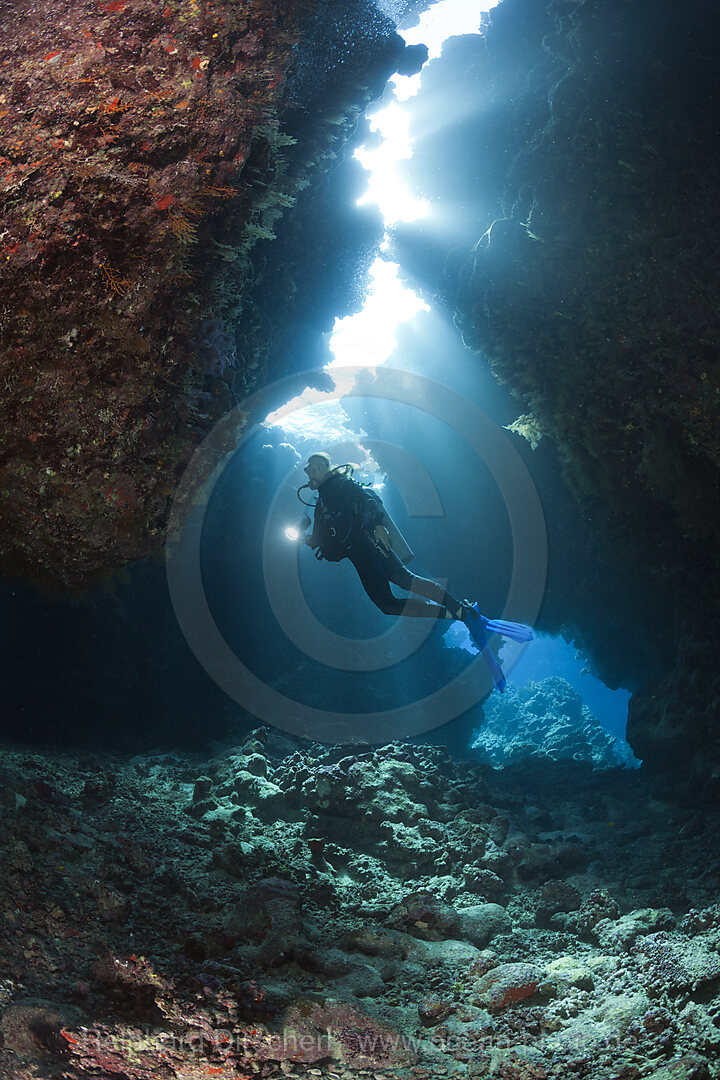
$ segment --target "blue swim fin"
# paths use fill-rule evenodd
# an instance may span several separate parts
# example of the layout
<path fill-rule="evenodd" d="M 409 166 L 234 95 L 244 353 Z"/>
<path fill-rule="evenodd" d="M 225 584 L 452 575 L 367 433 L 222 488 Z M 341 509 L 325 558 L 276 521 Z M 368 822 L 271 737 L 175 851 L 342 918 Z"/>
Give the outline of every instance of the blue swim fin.
<path fill-rule="evenodd" d="M 479 612 L 478 605 L 474 604 L 472 608 L 474 615 L 469 614 L 464 621 L 473 639 L 477 644 L 487 663 L 498 691 L 503 692 L 506 684 L 505 678 L 497 659 L 489 647 L 487 640 L 487 633 L 495 633 L 518 642 L 527 642 L 533 640 L 533 631 L 528 625 L 499 620 L 489 620 Z"/>
<path fill-rule="evenodd" d="M 533 632 L 530 626 L 501 620 L 486 620 L 486 624 L 485 628 L 486 632 L 494 632 L 517 642 L 528 642 L 533 640 Z"/>
<path fill-rule="evenodd" d="M 497 689 L 502 693 L 507 683 L 499 663 L 488 644 L 485 631 L 488 626 L 488 620 L 477 611 L 477 605 L 474 605 L 475 614 L 468 614 L 464 622 L 471 636 L 477 645 L 489 668 Z"/>
<path fill-rule="evenodd" d="M 483 655 L 492 675 L 496 687 L 501 693 L 505 691 L 506 681 L 501 667 L 497 659 L 488 644 L 481 649 Z"/>

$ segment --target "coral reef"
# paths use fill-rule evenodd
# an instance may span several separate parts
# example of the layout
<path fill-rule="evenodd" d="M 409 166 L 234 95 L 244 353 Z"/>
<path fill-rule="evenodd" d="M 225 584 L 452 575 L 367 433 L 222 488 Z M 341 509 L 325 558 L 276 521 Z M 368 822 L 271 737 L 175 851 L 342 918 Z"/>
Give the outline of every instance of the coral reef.
<path fill-rule="evenodd" d="M 504 764 L 518 756 L 544 754 L 555 759 L 566 758 L 591 761 L 598 769 L 624 765 L 632 766 L 635 762 L 629 747 L 608 733 L 582 702 L 582 698 L 564 678 L 552 676 L 541 681 L 519 688 L 509 685 L 502 698 L 492 697 L 484 705 L 485 720 L 481 729 L 476 732 L 472 748 L 485 754 L 494 765 Z"/>
<path fill-rule="evenodd" d="M 594 769 L 586 762 L 525 760 L 500 768 L 453 760 L 440 748 L 395 743 L 376 750 L 302 743 L 258 727 L 242 743 L 208 757 L 37 754 L 7 744 L 0 752 L 1 835 L 6 861 L 0 887 L 0 910 L 5 926 L 0 989 L 0 1071 L 14 1080 L 73 1080 L 95 1075 L 121 1080 L 328 1076 L 420 1080 L 441 1076 L 564 1077 L 717 1077 L 720 1042 L 718 866 L 707 854 L 718 825 L 716 813 L 651 795 L 642 772 Z M 263 780 L 282 794 L 279 804 L 247 777 Z M 475 866 L 489 873 L 488 880 L 467 877 Z"/>
<path fill-rule="evenodd" d="M 251 210 L 252 194 L 243 175 L 259 125 L 269 124 L 297 31 L 278 6 L 159 5 L 132 0 L 118 4 L 5 5 L 3 44 L 4 163 L 3 358 L 2 534 L 5 565 L 63 585 L 77 586 L 109 567 L 158 549 L 174 475 L 199 434 L 187 411 L 198 392 L 209 391 L 204 412 L 217 415 L 228 407 L 227 386 L 203 386 L 203 373 L 195 371 L 191 329 L 208 301 L 191 302 L 186 287 L 199 275 L 199 240 L 212 232 L 220 205 L 229 204 L 222 216 L 241 230 Z"/>

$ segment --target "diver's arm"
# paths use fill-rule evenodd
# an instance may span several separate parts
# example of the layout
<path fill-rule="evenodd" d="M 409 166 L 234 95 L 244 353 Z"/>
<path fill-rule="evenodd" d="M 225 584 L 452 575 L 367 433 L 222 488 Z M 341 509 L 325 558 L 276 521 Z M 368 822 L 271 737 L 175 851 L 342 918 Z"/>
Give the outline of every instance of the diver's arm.
<path fill-rule="evenodd" d="M 384 516 L 382 502 L 377 494 L 371 494 L 365 489 L 360 486 L 358 494 L 358 503 L 364 528 L 373 534 L 375 539 L 383 545 L 386 550 L 391 550 L 391 544 L 389 532 L 384 523 Z"/>
<path fill-rule="evenodd" d="M 348 481 L 353 485 L 352 490 L 353 501 L 359 510 L 363 525 L 370 533 L 377 527 L 382 527 L 382 505 L 377 495 L 369 492 L 354 480 Z"/>
<path fill-rule="evenodd" d="M 302 536 L 300 542 L 314 549 L 318 548 L 320 544 L 320 539 L 316 534 L 319 530 L 318 510 L 316 505 L 313 516 L 313 525 L 312 529 L 309 533 L 307 532 Z"/>

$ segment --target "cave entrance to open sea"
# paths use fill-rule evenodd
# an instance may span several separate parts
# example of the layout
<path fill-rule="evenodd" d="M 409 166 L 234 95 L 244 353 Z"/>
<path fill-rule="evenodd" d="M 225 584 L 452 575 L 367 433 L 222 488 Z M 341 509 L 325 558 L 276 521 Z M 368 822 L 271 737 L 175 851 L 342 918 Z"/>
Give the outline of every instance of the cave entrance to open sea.
<path fill-rule="evenodd" d="M 368 110 L 370 137 L 354 154 L 368 174 L 368 189 L 358 204 L 376 204 L 385 222 L 385 237 L 373 263 L 363 310 L 336 321 L 329 345 L 335 359 L 326 368 L 337 384 L 333 392 L 309 390 L 267 417 L 268 440 L 255 448 L 278 457 L 278 444 L 296 467 L 285 494 L 303 479 L 298 467 L 311 451 L 330 447 L 334 461 L 360 461 L 363 475 L 381 494 L 418 553 L 416 572 L 446 582 L 455 595 L 478 597 L 487 614 L 500 614 L 512 569 L 508 561 L 511 528 L 491 470 L 478 470 L 457 432 L 407 401 L 347 396 L 355 382 L 352 369 L 367 369 L 369 377 L 385 366 L 434 380 L 478 406 L 498 425 L 508 427 L 517 417 L 517 404 L 471 354 L 445 312 L 437 310 L 404 283 L 402 268 L 392 259 L 393 229 L 417 222 L 444 232 L 453 229 L 453 207 L 435 206 L 409 190 L 405 180 L 420 188 L 412 169 L 412 144 L 406 102 L 414 98 L 427 125 L 443 123 L 423 89 L 422 73 L 392 77 L 383 99 Z M 485 705 L 481 731 L 473 730 L 471 709 L 453 749 L 466 750 L 469 744 L 498 764 L 512 756 L 543 751 L 619 764 L 637 765 L 625 740 L 629 691 L 608 689 L 591 671 L 580 641 L 538 634 L 531 648 L 521 653 L 504 643 L 500 652 L 511 679 L 504 700 L 495 693 Z M 327 707 L 326 693 L 352 710 L 371 693 L 373 707 L 409 702 L 421 682 L 424 695 L 437 691 L 431 672 L 438 667 L 438 637 L 453 667 L 463 666 L 457 655 L 477 653 L 464 625 L 450 622 L 437 628 L 434 642 L 423 641 L 398 658 L 397 639 L 387 638 L 388 664 L 369 673 L 371 691 L 356 672 L 322 676 L 322 656 L 303 657 L 303 641 L 292 641 L 278 688 L 309 707 Z M 372 609 L 349 565 L 319 566 L 303 550 L 300 573 L 305 598 L 320 621 L 349 640 L 379 639 L 388 618 Z M 478 33 L 489 0 L 439 0 L 412 28 L 400 31 L 408 45 L 426 44 L 431 64 L 451 36 Z M 394 474 L 404 454 L 401 472 L 412 458 L 440 495 L 440 510 L 409 515 L 408 492 L 399 490 Z M 508 723 L 508 706 L 517 714 L 536 716 L 535 730 Z M 399 620 L 413 641 L 426 620 Z M 285 498 L 274 509 L 289 518 L 302 509 Z M 262 679 L 273 681 L 272 668 L 255 657 Z M 399 729 L 387 732 L 389 738 L 413 734 Z M 555 732 L 543 745 L 541 728 Z M 440 739 L 453 741 L 445 727 Z"/>

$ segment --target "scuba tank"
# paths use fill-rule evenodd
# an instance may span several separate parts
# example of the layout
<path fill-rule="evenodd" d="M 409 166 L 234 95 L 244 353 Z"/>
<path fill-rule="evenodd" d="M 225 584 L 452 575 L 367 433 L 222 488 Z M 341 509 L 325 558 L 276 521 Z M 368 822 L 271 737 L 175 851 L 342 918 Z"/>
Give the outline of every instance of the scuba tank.
<path fill-rule="evenodd" d="M 381 525 L 386 528 L 389 537 L 391 549 L 406 566 L 414 557 L 414 553 L 401 532 L 386 509 L 380 497 L 374 490 L 366 488 L 366 492 L 376 501 L 382 514 Z"/>

